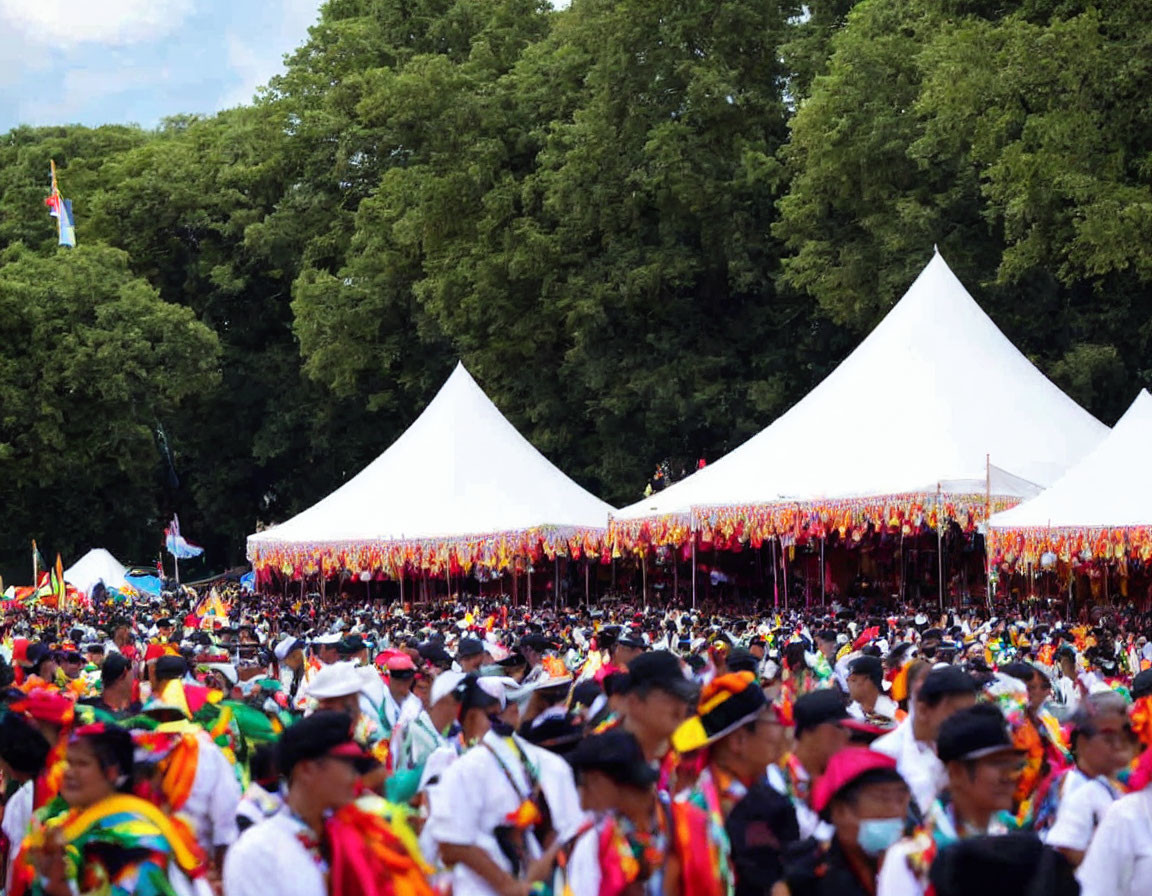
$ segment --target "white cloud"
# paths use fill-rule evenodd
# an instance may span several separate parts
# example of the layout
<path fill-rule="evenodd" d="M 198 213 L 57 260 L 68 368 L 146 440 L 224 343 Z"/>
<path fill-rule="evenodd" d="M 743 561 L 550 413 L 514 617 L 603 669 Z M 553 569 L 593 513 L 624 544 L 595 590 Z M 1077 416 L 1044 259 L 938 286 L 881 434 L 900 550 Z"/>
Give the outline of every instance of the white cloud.
<path fill-rule="evenodd" d="M 161 38 L 176 30 L 194 9 L 194 0 L 0 0 L 0 31 L 6 31 L 31 44 L 69 49 L 88 43 L 121 46 Z"/>
<path fill-rule="evenodd" d="M 236 86 L 219 98 L 218 108 L 228 108 L 251 102 L 257 89 L 283 70 L 283 57 L 302 44 L 307 37 L 309 27 L 317 21 L 319 9 L 324 0 L 279 0 L 268 7 L 278 7 L 280 11 L 268 24 L 268 30 L 258 35 L 241 35 L 231 30 L 227 36 L 227 65 L 237 81 Z"/>

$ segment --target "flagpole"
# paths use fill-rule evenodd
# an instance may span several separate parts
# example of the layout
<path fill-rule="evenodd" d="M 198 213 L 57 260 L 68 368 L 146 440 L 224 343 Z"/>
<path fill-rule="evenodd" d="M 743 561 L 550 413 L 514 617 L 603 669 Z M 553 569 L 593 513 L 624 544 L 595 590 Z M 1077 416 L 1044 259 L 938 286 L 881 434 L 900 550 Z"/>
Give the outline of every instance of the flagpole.
<path fill-rule="evenodd" d="M 34 590 L 38 584 L 38 555 L 36 542 L 34 538 L 32 541 L 33 550 L 33 554 L 32 558 L 33 562 L 33 569 L 32 586 Z"/>
<path fill-rule="evenodd" d="M 174 561 L 175 579 L 178 586 L 180 582 L 179 575 L 178 559 L 178 555 L 174 554 Z"/>

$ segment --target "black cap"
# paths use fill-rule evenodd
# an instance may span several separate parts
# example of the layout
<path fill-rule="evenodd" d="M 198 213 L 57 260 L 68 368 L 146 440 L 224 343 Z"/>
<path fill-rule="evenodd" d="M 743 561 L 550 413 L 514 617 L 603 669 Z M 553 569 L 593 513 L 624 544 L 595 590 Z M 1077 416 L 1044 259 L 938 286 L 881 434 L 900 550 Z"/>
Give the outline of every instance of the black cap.
<path fill-rule="evenodd" d="M 1130 690 L 1132 699 L 1136 700 L 1146 696 L 1152 695 L 1152 669 L 1146 669 L 1135 676 L 1132 680 Z"/>
<path fill-rule="evenodd" d="M 496 661 L 496 664 L 504 668 L 514 668 L 527 665 L 527 661 L 525 656 L 519 652 L 512 652 L 505 658 Z"/>
<path fill-rule="evenodd" d="M 657 770 L 646 760 L 642 750 L 634 735 L 620 727 L 601 734 L 584 738 L 565 756 L 575 771 L 599 771 L 616 783 L 644 789 L 655 783 L 659 775 Z"/>
<path fill-rule="evenodd" d="M 131 662 L 118 652 L 112 652 L 101 666 L 101 678 L 103 687 L 107 688 L 124 676 L 131 666 Z"/>
<path fill-rule="evenodd" d="M 485 651 L 484 645 L 479 639 L 473 638 L 461 638 L 457 646 L 457 658 L 463 658 L 480 655 Z"/>
<path fill-rule="evenodd" d="M 434 665 L 446 667 L 450 666 L 452 662 L 452 657 L 445 648 L 443 644 L 439 642 L 430 641 L 419 644 L 417 650 L 421 658 Z"/>
<path fill-rule="evenodd" d="M 284 730 L 279 741 L 279 764 L 283 775 L 290 775 L 292 769 L 300 761 L 331 755 L 348 758 L 361 773 L 371 770 L 377 765 L 376 761 L 362 751 L 352 738 L 352 719 L 347 713 L 332 711 L 319 711 L 294 723 Z"/>
<path fill-rule="evenodd" d="M 760 660 L 748 650 L 741 648 L 734 648 L 727 658 L 727 667 L 732 672 L 748 671 L 757 674 L 760 667 Z"/>
<path fill-rule="evenodd" d="M 51 657 L 52 652 L 50 648 L 46 643 L 39 642 L 28 645 L 26 652 L 27 665 L 35 667 Z"/>
<path fill-rule="evenodd" d="M 1080 892 L 1072 867 L 1064 857 L 1042 844 L 1034 832 L 1012 832 L 994 836 L 986 835 L 963 839 L 942 849 L 931 865 L 930 878 L 935 892 L 940 896 L 969 896 L 975 892 L 985 896 L 1072 896 Z"/>
<path fill-rule="evenodd" d="M 526 648 L 541 653 L 554 647 L 554 643 L 544 635 L 540 633 L 531 633 L 520 639 L 519 646 L 521 650 Z"/>
<path fill-rule="evenodd" d="M 188 668 L 185 659 L 181 656 L 165 655 L 158 658 L 155 663 L 155 674 L 158 679 L 180 679 L 186 674 Z"/>
<path fill-rule="evenodd" d="M 937 740 L 937 751 L 939 759 L 943 762 L 978 759 L 991 754 L 1016 750 L 1011 739 L 1004 716 L 997 707 L 987 704 L 982 704 L 954 713 L 942 723 Z"/>
<path fill-rule="evenodd" d="M 367 645 L 359 635 L 350 635 L 339 642 L 337 646 L 338 654 L 343 655 L 350 656 L 363 650 L 367 649 Z"/>
<path fill-rule="evenodd" d="M 833 723 L 837 724 L 849 717 L 844 699 L 838 690 L 831 689 L 820 689 L 801 696 L 793 703 L 793 717 L 795 724 L 795 734 L 798 738 L 804 731 L 815 728 L 822 724 Z"/>
<path fill-rule="evenodd" d="M 641 686 L 655 687 L 682 699 L 694 703 L 699 693 L 699 686 L 683 674 L 679 659 L 668 651 L 659 650 L 645 653 L 635 658 L 628 666 L 626 692 Z"/>
<path fill-rule="evenodd" d="M 882 686 L 883 678 L 883 663 L 877 656 L 859 656 L 851 661 L 848 667 L 849 674 L 856 674 L 863 675 L 871 679 L 878 688 Z"/>
<path fill-rule="evenodd" d="M 975 694 L 979 688 L 972 677 L 958 667 L 952 666 L 943 666 L 929 671 L 925 677 L 919 689 L 917 699 L 925 703 L 934 704 L 944 697 L 952 695 Z"/>
<path fill-rule="evenodd" d="M 642 633 L 628 629 L 624 629 L 615 640 L 618 645 L 636 649 L 645 649 L 649 646 L 644 639 Z"/>

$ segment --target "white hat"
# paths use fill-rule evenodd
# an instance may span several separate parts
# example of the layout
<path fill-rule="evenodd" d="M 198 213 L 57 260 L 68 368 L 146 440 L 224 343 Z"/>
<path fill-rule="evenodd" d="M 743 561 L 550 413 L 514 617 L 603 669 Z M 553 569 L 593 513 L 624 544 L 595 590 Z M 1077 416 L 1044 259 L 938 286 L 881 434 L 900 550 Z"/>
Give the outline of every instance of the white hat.
<path fill-rule="evenodd" d="M 277 660 L 282 661 L 291 653 L 294 647 L 298 645 L 299 639 L 292 635 L 286 635 L 275 645 L 274 652 Z"/>
<path fill-rule="evenodd" d="M 205 667 L 220 672 L 227 679 L 231 686 L 235 687 L 239 679 L 236 667 L 230 663 L 208 663 Z"/>
<path fill-rule="evenodd" d="M 339 643 L 342 639 L 338 633 L 331 632 L 312 639 L 312 645 L 334 645 Z"/>
<path fill-rule="evenodd" d="M 452 670 L 448 670 L 443 672 L 435 678 L 430 689 L 429 702 L 430 706 L 434 705 L 454 690 L 465 677 L 464 673 Z"/>
<path fill-rule="evenodd" d="M 338 662 L 323 667 L 317 672 L 307 688 L 307 695 L 315 699 L 335 698 L 359 694 L 363 685 L 363 680 L 353 664 L 349 662 Z"/>

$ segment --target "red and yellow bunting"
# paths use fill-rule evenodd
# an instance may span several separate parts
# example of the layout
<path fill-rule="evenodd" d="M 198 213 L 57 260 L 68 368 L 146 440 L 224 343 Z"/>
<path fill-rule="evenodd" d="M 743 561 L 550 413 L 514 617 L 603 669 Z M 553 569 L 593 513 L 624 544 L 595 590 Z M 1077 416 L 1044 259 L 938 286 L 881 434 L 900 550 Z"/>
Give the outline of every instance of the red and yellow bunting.
<path fill-rule="evenodd" d="M 1054 560 L 1063 563 L 1086 563 L 1094 561 L 1140 560 L 1146 562 L 1152 559 L 1152 527 L 1055 528 L 1045 527 L 1014 529 L 994 529 L 989 533 L 988 544 L 989 554 L 995 564 L 1041 564 L 1045 554 L 1054 555 Z"/>
<path fill-rule="evenodd" d="M 910 534 L 924 526 L 935 528 L 940 517 L 954 521 L 969 532 L 982 522 L 990 512 L 995 513 L 1020 503 L 1016 497 L 992 496 L 991 501 L 983 494 L 937 494 L 911 493 L 906 494 L 784 503 L 707 506 L 693 507 L 691 521 L 682 515 L 632 520 L 611 520 L 608 537 L 617 553 L 642 553 L 653 547 L 686 544 L 696 531 L 702 542 L 730 548 L 747 545 L 758 549 L 766 539 L 789 537 L 800 540 L 827 536 L 836 530 L 842 538 L 863 532 L 869 524 Z"/>
<path fill-rule="evenodd" d="M 526 567 L 527 563 L 564 556 L 574 559 L 602 557 L 606 546 L 605 529 L 584 529 L 561 527 L 541 527 L 531 529 L 456 538 L 392 541 L 249 543 L 248 558 L 256 570 L 295 578 L 322 573 L 333 576 L 343 570 L 368 573 L 394 579 L 404 575 L 466 575 L 481 569 L 493 574 Z"/>

